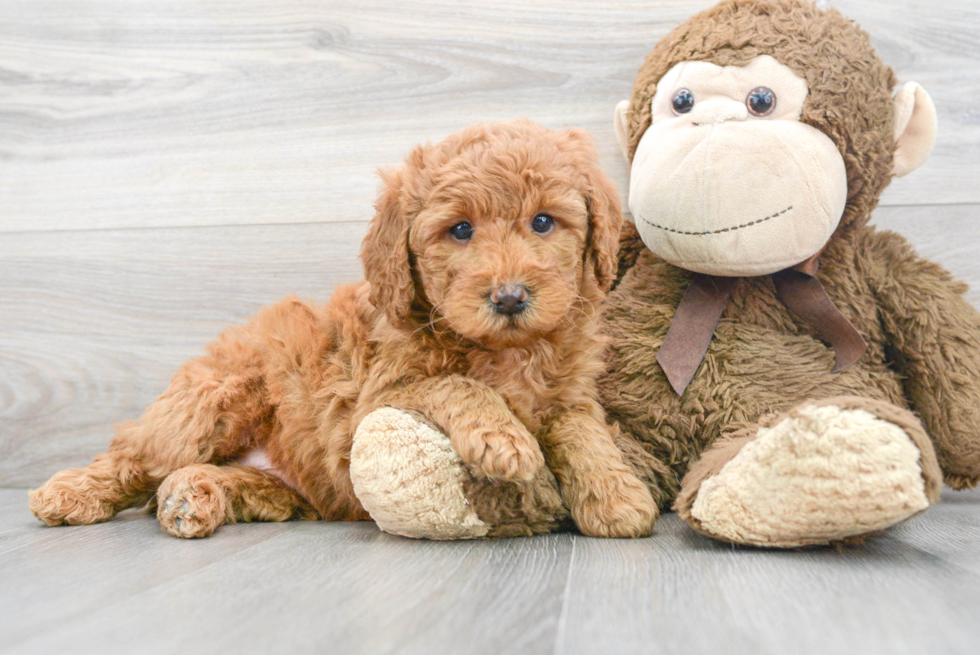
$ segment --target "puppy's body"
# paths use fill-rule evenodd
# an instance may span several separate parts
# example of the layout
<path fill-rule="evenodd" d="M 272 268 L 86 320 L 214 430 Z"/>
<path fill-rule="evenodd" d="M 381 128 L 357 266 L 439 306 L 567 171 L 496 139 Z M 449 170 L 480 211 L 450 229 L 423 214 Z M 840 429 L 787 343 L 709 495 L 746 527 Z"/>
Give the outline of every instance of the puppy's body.
<path fill-rule="evenodd" d="M 234 452 L 256 448 L 264 450 L 272 468 L 300 492 L 326 519 L 367 519 L 352 491 L 348 469 L 352 436 L 361 419 L 379 406 L 394 406 L 414 410 L 427 418 L 447 407 L 479 413 L 497 394 L 539 443 L 547 438 L 547 429 L 566 407 L 591 403 L 593 395 L 591 384 L 571 385 L 568 380 L 592 380 L 602 344 L 590 320 L 584 318 L 525 347 L 489 350 L 446 336 L 391 328 L 382 312 L 370 305 L 367 282 L 339 288 L 327 306 L 316 307 L 291 298 L 263 310 L 248 327 L 231 330 L 212 346 L 207 360 L 221 359 L 238 350 L 243 358 L 261 362 L 254 376 L 242 377 L 236 394 L 256 396 L 252 403 L 264 409 L 254 429 L 237 431 L 244 437 Z M 508 479 L 529 477 L 541 460 L 531 445 L 528 452 L 490 452 L 485 455 L 499 459 L 475 464 L 490 468 L 492 477 Z M 471 407 L 452 406 L 460 392 L 471 398 Z M 421 383 L 429 392 L 419 396 L 413 389 Z M 206 388 L 190 392 L 200 399 L 207 395 Z"/>
<path fill-rule="evenodd" d="M 187 363 L 175 376 L 169 389 L 134 423 L 122 427 L 111 448 L 88 467 L 61 472 L 31 496 L 32 511 L 48 524 L 87 523 L 108 519 L 118 510 L 146 502 L 156 491 L 160 523 L 176 536 L 206 536 L 223 522 L 321 517 L 335 520 L 368 518 L 353 492 L 349 471 L 353 433 L 363 417 L 383 405 L 409 410 L 443 430 L 475 476 L 501 480 L 529 481 L 546 460 L 561 484 L 562 497 L 584 533 L 609 536 L 634 536 L 648 532 L 657 513 L 651 497 L 620 455 L 597 402 L 594 381 L 601 368 L 601 344 L 592 312 L 615 276 L 619 213 L 615 192 L 595 165 L 595 152 L 580 132 L 553 133 L 526 122 L 470 128 L 435 146 L 417 149 L 402 169 L 389 174 L 362 252 L 367 282 L 338 288 L 328 305 L 319 308 L 289 298 L 260 312 L 248 325 L 227 330 L 203 357 Z M 235 462 L 253 448 L 262 448 L 281 477 Z"/>

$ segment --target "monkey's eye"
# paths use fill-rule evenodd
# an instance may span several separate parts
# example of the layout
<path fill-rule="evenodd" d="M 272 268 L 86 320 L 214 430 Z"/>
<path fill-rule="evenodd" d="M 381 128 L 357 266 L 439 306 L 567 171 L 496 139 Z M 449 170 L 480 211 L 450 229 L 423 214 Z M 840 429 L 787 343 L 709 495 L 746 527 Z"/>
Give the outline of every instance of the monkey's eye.
<path fill-rule="evenodd" d="M 751 90 L 746 99 L 746 104 L 749 111 L 756 116 L 765 116 L 771 114 L 776 105 L 776 96 L 774 92 L 767 87 L 761 86 Z"/>
<path fill-rule="evenodd" d="M 538 214 L 531 220 L 531 229 L 535 232 L 542 235 L 549 233 L 553 229 L 554 223 L 554 219 L 550 216 L 546 214 Z"/>
<path fill-rule="evenodd" d="M 672 108 L 675 114 L 685 114 L 691 111 L 695 103 L 695 99 L 693 93 L 686 87 L 675 92 L 672 101 Z"/>
<path fill-rule="evenodd" d="M 466 221 L 462 221 L 451 227 L 449 231 L 453 238 L 459 241 L 467 241 L 471 239 L 474 231 L 472 225 Z"/>

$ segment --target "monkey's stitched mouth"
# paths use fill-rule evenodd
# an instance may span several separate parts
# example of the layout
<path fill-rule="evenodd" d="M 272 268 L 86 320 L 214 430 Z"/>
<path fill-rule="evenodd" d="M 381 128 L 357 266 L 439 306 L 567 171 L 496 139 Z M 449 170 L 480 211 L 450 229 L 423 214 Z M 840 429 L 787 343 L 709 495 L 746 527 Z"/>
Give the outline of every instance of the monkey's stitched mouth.
<path fill-rule="evenodd" d="M 637 215 L 643 222 L 655 228 L 665 231 L 684 235 L 699 236 L 709 235 L 729 232 L 759 224 L 770 220 L 788 212 L 793 209 L 792 205 L 784 209 L 769 216 L 749 222 L 738 225 L 710 231 L 697 232 L 683 231 L 653 223 L 641 216 Z"/>

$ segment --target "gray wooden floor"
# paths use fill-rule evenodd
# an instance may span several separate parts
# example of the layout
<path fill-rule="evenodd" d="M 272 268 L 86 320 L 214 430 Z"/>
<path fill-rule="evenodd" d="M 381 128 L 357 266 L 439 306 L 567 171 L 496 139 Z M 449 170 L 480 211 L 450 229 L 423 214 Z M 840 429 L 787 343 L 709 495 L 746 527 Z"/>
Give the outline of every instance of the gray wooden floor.
<path fill-rule="evenodd" d="M 636 69 L 655 41 L 709 0 L 156 0 L 0 0 L 0 488 L 0 613 L 0 653 L 282 652 L 351 653 L 980 653 L 980 493 L 948 494 L 940 507 L 862 546 L 838 551 L 772 552 L 736 549 L 695 536 L 672 515 L 662 519 L 655 537 L 637 541 L 597 541 L 567 534 L 499 542 L 421 543 L 383 535 L 372 524 L 262 524 L 226 527 L 208 541 L 185 542 L 166 537 L 146 514 L 131 511 L 109 525 L 44 529 L 27 512 L 25 491 L 61 468 L 83 464 L 107 446 L 114 423 L 136 416 L 166 385 L 173 370 L 225 327 L 290 292 L 322 302 L 337 283 L 359 279 L 358 246 L 372 212 L 378 167 L 396 165 L 417 142 L 439 139 L 468 123 L 527 117 L 553 128 L 581 126 L 594 133 L 606 167 L 625 199 L 628 177 L 612 133 L 612 107 L 629 92 Z M 833 4 L 863 25 L 901 80 L 920 81 L 936 100 L 941 132 L 932 159 L 886 192 L 874 221 L 908 236 L 920 250 L 975 286 L 968 298 L 980 301 L 980 1 L 834 0 Z"/>
<path fill-rule="evenodd" d="M 946 494 L 943 504 L 864 545 L 845 549 L 779 552 L 735 548 L 698 537 L 671 514 L 663 519 L 651 539 L 608 541 L 566 534 L 491 542 L 416 542 L 383 534 L 372 523 L 298 523 L 224 526 L 210 540 L 184 541 L 167 536 L 146 512 L 129 512 L 108 524 L 73 528 L 43 528 L 28 514 L 24 491 L 0 490 L 0 653 L 338 653 L 591 654 L 595 653 L 910 654 L 978 653 L 980 644 L 980 492 Z"/>

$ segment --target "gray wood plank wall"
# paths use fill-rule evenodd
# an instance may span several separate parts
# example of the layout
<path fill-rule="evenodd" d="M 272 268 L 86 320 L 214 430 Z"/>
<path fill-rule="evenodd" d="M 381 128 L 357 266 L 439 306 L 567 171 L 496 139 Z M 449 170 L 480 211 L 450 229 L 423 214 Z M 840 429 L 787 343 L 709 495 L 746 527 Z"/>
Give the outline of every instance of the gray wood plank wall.
<path fill-rule="evenodd" d="M 0 0 L 0 486 L 34 486 L 60 467 L 82 464 L 108 444 L 114 422 L 133 417 L 164 388 L 175 366 L 200 350 L 225 325 L 243 320 L 259 307 L 288 293 L 323 301 L 336 283 L 360 278 L 357 249 L 371 215 L 379 167 L 395 165 L 418 142 L 438 139 L 469 123 L 527 117 L 553 128 L 581 126 L 595 134 L 605 165 L 626 198 L 626 172 L 611 131 L 612 108 L 629 93 L 635 70 L 653 43 L 690 14 L 713 4 L 713 0 L 575 1 L 274 1 Z M 940 114 L 940 137 L 930 162 L 887 190 L 876 222 L 907 234 L 922 250 L 974 285 L 980 282 L 980 211 L 980 4 L 974 0 L 842 0 L 832 3 L 869 30 L 878 49 L 902 79 L 919 81 L 931 92 Z"/>

